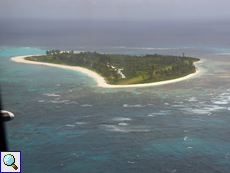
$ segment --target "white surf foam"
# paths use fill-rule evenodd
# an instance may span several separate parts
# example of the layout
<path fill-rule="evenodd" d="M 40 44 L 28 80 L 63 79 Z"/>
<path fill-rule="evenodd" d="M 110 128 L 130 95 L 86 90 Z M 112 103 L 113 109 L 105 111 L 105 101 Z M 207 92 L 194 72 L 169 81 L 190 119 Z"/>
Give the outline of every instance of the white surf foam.
<path fill-rule="evenodd" d="M 226 109 L 228 108 L 216 105 L 198 105 L 202 108 L 181 108 L 180 110 L 186 111 L 188 114 L 205 114 L 209 116 L 210 116 L 213 111 L 217 111 L 221 109 Z"/>
<path fill-rule="evenodd" d="M 112 120 L 119 121 L 131 121 L 131 118 L 119 117 L 117 117 Z"/>
<path fill-rule="evenodd" d="M 134 164 L 135 162 L 128 161 L 127 163 Z"/>
<path fill-rule="evenodd" d="M 120 132 L 147 132 L 151 131 L 145 128 L 147 127 L 139 127 L 141 126 L 137 127 L 136 126 L 133 128 L 127 128 L 127 126 L 123 126 L 111 125 L 100 125 L 103 127 L 107 130 L 109 131 Z"/>
<path fill-rule="evenodd" d="M 165 115 L 165 113 L 152 113 L 147 116 L 152 117 L 161 115 Z"/>
<path fill-rule="evenodd" d="M 193 102 L 198 101 L 196 98 L 197 97 L 193 97 L 188 100 L 189 101 Z"/>
<path fill-rule="evenodd" d="M 188 137 L 186 135 L 184 138 L 184 141 L 187 141 Z"/>
<path fill-rule="evenodd" d="M 44 102 L 44 100 L 40 100 L 37 102 Z"/>
<path fill-rule="evenodd" d="M 185 107 L 185 105 L 171 105 L 174 107 Z"/>
<path fill-rule="evenodd" d="M 117 125 L 121 126 L 125 126 L 129 124 L 125 123 L 120 123 Z"/>
<path fill-rule="evenodd" d="M 213 108 L 212 109 L 214 110 L 227 109 L 226 107 L 216 106 L 218 105 L 213 105 Z"/>
<path fill-rule="evenodd" d="M 166 115 L 171 113 L 171 111 L 169 110 L 161 110 L 158 112 L 154 112 L 148 115 L 148 116 L 152 117 L 153 116 Z"/>
<path fill-rule="evenodd" d="M 228 101 L 224 100 L 222 101 L 213 101 L 214 104 L 228 104 Z"/>
<path fill-rule="evenodd" d="M 80 125 L 87 124 L 85 122 L 76 122 L 74 123 Z"/>
<path fill-rule="evenodd" d="M 87 104 L 83 104 L 85 105 L 81 105 L 81 107 L 92 107 L 94 105 Z"/>
<path fill-rule="evenodd" d="M 52 100 L 49 102 L 56 103 L 65 103 L 69 101 L 70 100 L 59 100 L 61 101 L 53 100 L 52 102 Z"/>
<path fill-rule="evenodd" d="M 134 105 L 124 104 L 123 107 L 145 107 L 145 105 Z"/>
<path fill-rule="evenodd" d="M 68 127 L 75 127 L 75 125 L 69 124 L 65 125 Z"/>
<path fill-rule="evenodd" d="M 104 127 L 109 131 L 122 132 L 128 132 L 128 131 L 121 127 L 113 125 L 100 125 Z"/>
<path fill-rule="evenodd" d="M 55 93 L 44 93 L 46 94 L 42 94 L 50 97 L 60 97 L 60 95 L 56 95 Z"/>
<path fill-rule="evenodd" d="M 185 108 L 187 109 L 182 109 L 185 110 L 187 113 L 192 114 L 209 114 L 210 113 L 210 109 L 206 110 L 208 109 L 199 109 Z"/>
<path fill-rule="evenodd" d="M 221 96 L 225 95 L 229 95 L 230 93 L 224 93 L 220 94 Z"/>

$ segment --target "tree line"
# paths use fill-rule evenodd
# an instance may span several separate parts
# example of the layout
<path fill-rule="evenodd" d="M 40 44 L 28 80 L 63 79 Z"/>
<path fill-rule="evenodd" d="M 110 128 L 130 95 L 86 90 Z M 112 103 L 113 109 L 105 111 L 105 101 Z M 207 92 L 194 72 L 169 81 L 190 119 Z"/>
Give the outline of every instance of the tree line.
<path fill-rule="evenodd" d="M 133 55 L 113 54 L 103 54 L 96 52 L 81 52 L 74 55 L 74 51 L 68 51 L 62 52 L 59 50 L 47 50 L 45 55 L 37 57 L 36 58 L 37 61 L 41 61 L 61 64 L 65 64 L 75 66 L 80 66 L 88 68 L 95 71 L 103 76 L 110 83 L 120 83 L 118 82 L 141 76 L 141 80 L 140 83 L 150 82 L 160 80 L 182 76 L 191 73 L 195 71 L 195 67 L 193 64 L 194 61 L 198 61 L 198 58 L 184 57 L 167 55 L 149 54 L 144 55 L 140 56 Z M 121 72 L 125 75 L 126 79 L 122 79 L 120 74 L 118 73 L 118 69 L 122 69 Z"/>

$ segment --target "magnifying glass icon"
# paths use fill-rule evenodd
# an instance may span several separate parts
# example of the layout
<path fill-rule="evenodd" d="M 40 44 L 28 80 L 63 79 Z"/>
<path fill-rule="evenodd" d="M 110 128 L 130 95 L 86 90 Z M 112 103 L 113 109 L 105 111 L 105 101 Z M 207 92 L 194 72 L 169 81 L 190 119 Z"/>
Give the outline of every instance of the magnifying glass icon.
<path fill-rule="evenodd" d="M 14 163 L 15 163 L 15 159 L 13 155 L 9 154 L 8 154 L 4 156 L 3 160 L 4 164 L 8 166 L 12 166 L 16 171 L 18 168 Z"/>

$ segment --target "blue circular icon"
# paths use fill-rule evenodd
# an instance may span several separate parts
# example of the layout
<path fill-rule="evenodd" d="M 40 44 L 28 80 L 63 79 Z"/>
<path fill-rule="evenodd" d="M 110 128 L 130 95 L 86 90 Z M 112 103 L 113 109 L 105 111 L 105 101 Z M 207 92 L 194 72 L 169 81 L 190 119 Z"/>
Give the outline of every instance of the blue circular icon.
<path fill-rule="evenodd" d="M 5 155 L 3 160 L 4 162 L 7 166 L 11 166 L 15 161 L 14 156 L 10 154 L 6 154 L 8 155 Z"/>

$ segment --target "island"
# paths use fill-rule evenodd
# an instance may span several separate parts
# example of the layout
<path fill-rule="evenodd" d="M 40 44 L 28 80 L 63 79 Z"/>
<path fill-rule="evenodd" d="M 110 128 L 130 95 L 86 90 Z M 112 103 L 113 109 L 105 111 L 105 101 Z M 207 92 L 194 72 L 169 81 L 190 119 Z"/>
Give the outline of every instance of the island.
<path fill-rule="evenodd" d="M 29 56 L 24 59 L 31 61 L 49 63 L 72 66 L 76 66 L 86 68 L 99 74 L 104 78 L 107 84 L 116 85 L 125 85 L 142 84 L 153 83 L 161 81 L 165 81 L 180 78 L 196 72 L 196 68 L 193 62 L 197 62 L 201 59 L 195 58 L 182 56 L 163 55 L 153 54 L 154 55 L 148 54 L 139 56 L 135 55 L 113 54 L 103 54 L 96 52 L 80 52 L 76 53 L 73 51 L 66 51 L 62 52 L 59 50 L 47 50 L 45 55 Z"/>

